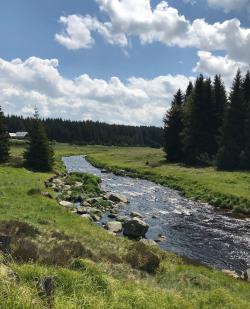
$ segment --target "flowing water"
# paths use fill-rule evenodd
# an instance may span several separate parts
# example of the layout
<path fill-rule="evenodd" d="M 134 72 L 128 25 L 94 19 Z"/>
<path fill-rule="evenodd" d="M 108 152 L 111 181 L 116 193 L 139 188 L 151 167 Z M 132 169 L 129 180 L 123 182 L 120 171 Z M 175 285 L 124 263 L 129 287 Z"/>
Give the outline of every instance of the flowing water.
<path fill-rule="evenodd" d="M 168 250 L 210 266 L 222 269 L 232 269 L 240 272 L 245 270 L 250 267 L 250 221 L 234 218 L 222 214 L 217 211 L 210 205 L 192 201 L 183 197 L 176 191 L 148 181 L 144 180 L 118 176 L 110 173 L 106 174 L 102 174 L 100 170 L 94 167 L 82 156 L 76 156 L 63 158 L 64 164 L 69 172 L 85 172 L 97 175 L 102 178 L 102 189 L 106 191 L 110 191 L 128 196 L 130 203 L 119 210 L 119 215 L 130 215 L 131 211 L 141 213 L 144 221 L 148 223 L 150 227 L 146 236 L 150 239 L 157 239 L 159 234 L 166 236 L 166 240 L 160 243 L 162 249 Z M 104 216 L 103 222 L 110 220 L 108 216 Z"/>

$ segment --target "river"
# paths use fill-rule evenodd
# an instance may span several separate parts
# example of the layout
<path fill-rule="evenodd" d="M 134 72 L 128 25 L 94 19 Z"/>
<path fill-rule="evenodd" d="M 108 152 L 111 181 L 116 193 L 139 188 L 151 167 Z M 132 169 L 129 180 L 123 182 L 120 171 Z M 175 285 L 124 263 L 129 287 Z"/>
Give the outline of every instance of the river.
<path fill-rule="evenodd" d="M 166 239 L 159 244 L 162 249 L 173 252 L 209 266 L 221 269 L 228 269 L 235 270 L 239 272 L 243 271 L 250 267 L 250 221 L 234 218 L 220 213 L 211 206 L 207 204 L 192 201 L 183 197 L 176 191 L 145 180 L 118 176 L 110 173 L 104 174 L 98 169 L 94 167 L 82 156 L 63 157 L 63 160 L 68 172 L 81 172 L 94 174 L 100 176 L 102 180 L 102 189 L 104 190 L 126 195 L 131 203 L 121 208 L 119 214 L 124 215 L 130 215 L 131 212 L 140 212 L 143 216 L 143 220 L 148 223 L 150 227 L 146 236 L 150 239 L 156 239 L 159 234 L 166 236 Z M 107 215 L 103 217 L 102 222 L 110 220 Z"/>

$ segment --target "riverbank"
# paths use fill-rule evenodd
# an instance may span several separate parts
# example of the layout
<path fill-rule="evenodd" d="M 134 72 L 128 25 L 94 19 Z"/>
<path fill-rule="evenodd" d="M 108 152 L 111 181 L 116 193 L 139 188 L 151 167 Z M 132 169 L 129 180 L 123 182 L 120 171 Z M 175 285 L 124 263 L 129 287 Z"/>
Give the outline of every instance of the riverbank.
<path fill-rule="evenodd" d="M 55 288 L 53 300 L 55 308 L 120 308 L 124 309 L 137 308 L 185 308 L 189 309 L 198 308 L 248 308 L 250 301 L 250 287 L 248 283 L 228 277 L 219 271 L 199 266 L 195 266 L 183 259 L 173 254 L 159 250 L 158 248 L 138 247 L 131 241 L 114 237 L 86 219 L 76 216 L 58 204 L 52 190 L 45 188 L 44 184 L 53 174 L 33 173 L 21 167 L 5 166 L 0 166 L 0 220 L 1 232 L 8 231 L 13 227 L 14 236 L 12 245 L 18 259 L 8 261 L 7 268 L 0 262 L 0 300 L 2 308 L 47 308 L 47 301 L 37 289 L 37 278 L 53 277 L 55 281 Z M 63 155 L 82 154 L 88 147 L 73 147 L 65 145 L 57 145 L 56 155 L 58 159 Z M 144 269 L 148 262 L 155 261 L 155 255 L 160 259 L 160 264 L 153 274 Z M 13 154 L 17 157 L 12 161 L 19 164 L 20 149 L 13 149 Z M 57 160 L 57 170 L 62 169 L 62 164 Z M 47 191 L 53 196 L 42 194 Z M 91 151 L 98 153 L 94 146 Z M 130 260 L 138 262 L 132 265 Z"/>
<path fill-rule="evenodd" d="M 131 177 L 140 177 L 171 188 L 180 191 L 185 197 L 208 203 L 223 211 L 244 217 L 250 215 L 250 198 L 249 194 L 250 172 L 226 172 L 218 171 L 213 168 L 198 168 L 188 167 L 177 164 L 169 164 L 165 161 L 163 151 L 159 149 L 144 148 L 138 147 L 116 147 L 94 146 L 82 147 L 82 151 L 87 155 L 89 161 L 97 167 L 104 168 L 112 172 L 130 176 Z"/>

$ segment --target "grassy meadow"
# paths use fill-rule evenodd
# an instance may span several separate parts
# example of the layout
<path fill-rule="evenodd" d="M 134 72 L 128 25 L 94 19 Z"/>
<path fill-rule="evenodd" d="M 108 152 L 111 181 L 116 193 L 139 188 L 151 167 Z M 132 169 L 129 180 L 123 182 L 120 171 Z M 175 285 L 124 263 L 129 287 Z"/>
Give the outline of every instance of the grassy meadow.
<path fill-rule="evenodd" d="M 0 308 L 48 308 L 51 304 L 37 292 L 37 279 L 46 276 L 53 276 L 56 283 L 53 308 L 129 309 L 164 308 L 176 309 L 195 308 L 243 309 L 250 308 L 250 285 L 246 282 L 228 277 L 219 271 L 195 265 L 178 256 L 153 247 L 145 248 L 130 240 L 117 238 L 87 220 L 72 214 L 71 212 L 59 206 L 55 199 L 52 199 L 35 192 L 49 191 L 44 186 L 44 182 L 53 175 L 48 173 L 34 173 L 21 167 L 21 155 L 23 151 L 23 144 L 12 146 L 12 159 L 10 164 L 0 166 L 0 234 L 12 228 L 13 234 L 13 256 L 6 258 L 7 266 L 1 263 L 5 258 L 0 256 Z M 160 182 L 164 180 L 164 184 L 179 187 L 186 195 L 199 192 L 203 188 L 212 194 L 218 192 L 227 195 L 247 199 L 249 173 L 223 173 L 208 169 L 195 169 L 165 164 L 162 150 L 146 148 L 125 148 L 94 146 L 81 147 L 58 144 L 56 148 L 56 169 L 61 172 L 63 168 L 60 158 L 65 155 L 87 154 L 90 160 L 97 164 L 117 170 L 125 169 Z M 160 264 L 153 274 L 141 269 L 142 264 L 150 263 L 151 257 L 159 257 Z M 132 267 L 128 261 L 130 256 L 138 262 Z"/>

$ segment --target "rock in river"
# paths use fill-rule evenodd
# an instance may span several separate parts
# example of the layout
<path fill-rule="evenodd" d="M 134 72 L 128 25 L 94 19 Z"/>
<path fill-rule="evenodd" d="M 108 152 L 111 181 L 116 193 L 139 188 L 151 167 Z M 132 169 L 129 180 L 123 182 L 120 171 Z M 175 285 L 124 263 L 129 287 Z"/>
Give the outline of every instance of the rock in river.
<path fill-rule="evenodd" d="M 122 226 L 121 222 L 115 221 L 111 221 L 113 222 L 108 222 L 106 226 L 106 228 L 110 231 L 114 233 L 118 233 L 122 231 Z"/>
<path fill-rule="evenodd" d="M 133 217 L 140 218 L 138 219 L 143 219 L 143 217 L 140 213 L 136 212 L 131 212 L 130 216 Z"/>
<path fill-rule="evenodd" d="M 126 196 L 120 194 L 114 193 L 109 193 L 105 195 L 105 197 L 106 199 L 116 203 L 120 203 L 120 202 L 124 203 L 128 203 L 128 200 Z"/>
<path fill-rule="evenodd" d="M 149 225 L 145 223 L 145 222 L 138 218 L 134 218 L 130 220 L 129 220 L 124 223 L 124 229 L 123 233 L 125 236 L 136 237 L 145 237 L 146 232 L 147 233 L 149 226 Z"/>

